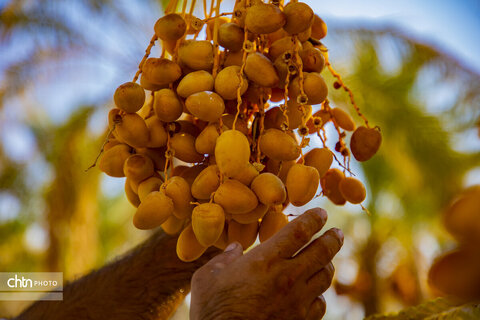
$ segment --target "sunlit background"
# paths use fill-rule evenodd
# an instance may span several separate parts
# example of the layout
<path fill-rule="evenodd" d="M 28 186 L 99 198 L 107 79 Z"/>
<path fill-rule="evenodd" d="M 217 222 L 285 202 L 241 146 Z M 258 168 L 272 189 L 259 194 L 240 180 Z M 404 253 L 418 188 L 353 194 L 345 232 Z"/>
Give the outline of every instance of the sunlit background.
<path fill-rule="evenodd" d="M 380 153 L 365 164 L 352 163 L 353 170 L 368 187 L 366 203 L 370 216 L 358 206 L 335 207 L 323 198 L 318 198 L 303 208 L 287 209 L 289 213 L 298 213 L 309 207 L 319 206 L 327 208 L 329 215 L 328 225 L 342 228 L 346 236 L 344 248 L 336 259 L 336 281 L 325 295 L 328 304 L 326 319 L 359 319 L 368 314 L 398 310 L 434 297 L 426 282 L 427 271 L 434 257 L 455 243 L 441 224 L 442 210 L 463 187 L 480 183 L 480 141 L 477 122 L 480 114 L 480 4 L 477 0 L 367 1 L 337 0 L 333 1 L 307 1 L 329 26 L 324 43 L 329 49 L 330 60 L 354 92 L 359 106 L 373 124 L 382 127 L 383 143 Z M 0 0 L 0 271 L 63 271 L 66 279 L 73 279 L 125 252 L 146 238 L 150 233 L 135 229 L 130 221 L 135 210 L 124 197 L 124 179 L 107 177 L 96 169 L 83 172 L 93 161 L 105 137 L 108 110 L 113 106 L 112 97 L 117 85 L 131 80 L 153 32 L 153 25 L 162 13 L 163 2 L 153 0 L 123 1 L 101 0 L 67 1 Z M 334 105 L 350 108 L 346 94 L 332 89 L 333 79 L 325 70 L 324 75 L 330 85 L 330 95 Z M 25 302 L 0 302 L 0 317 L 16 315 L 26 306 Z M 184 304 L 175 319 L 186 319 L 188 310 Z M 221 11 L 231 11 L 233 1 L 224 1 Z M 329 132 L 332 150 L 336 138 L 333 130 Z M 155 46 L 152 55 L 158 56 L 161 50 Z"/>

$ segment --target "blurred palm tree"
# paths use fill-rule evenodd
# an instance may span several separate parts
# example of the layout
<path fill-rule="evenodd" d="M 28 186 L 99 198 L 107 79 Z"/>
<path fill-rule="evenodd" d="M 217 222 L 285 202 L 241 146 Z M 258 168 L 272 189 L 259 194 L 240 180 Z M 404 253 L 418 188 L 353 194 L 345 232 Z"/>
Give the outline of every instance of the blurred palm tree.
<path fill-rule="evenodd" d="M 4 131 L 0 140 L 0 196 L 6 195 L 15 202 L 20 204 L 17 215 L 11 216 L 10 212 L 0 212 L 0 271 L 62 271 L 67 280 L 104 263 L 112 251 L 118 251 L 117 247 L 124 246 L 127 238 L 136 238 L 124 233 L 129 208 L 125 201 L 120 201 L 121 207 L 109 205 L 118 198 L 106 199 L 99 191 L 100 175 L 98 170 L 83 171 L 91 164 L 104 139 L 103 134 L 98 134 L 98 128 L 104 126 L 105 105 L 111 100 L 111 92 L 102 92 L 92 100 L 84 102 L 95 104 L 86 107 L 75 102 L 75 106 L 64 105 L 66 109 L 73 110 L 58 122 L 57 110 L 47 112 L 49 104 L 62 96 L 61 91 L 41 101 L 33 92 L 59 82 L 60 77 L 72 82 L 71 92 L 77 91 L 82 67 L 94 68 L 99 73 L 111 68 L 108 64 L 114 65 L 118 78 L 116 84 L 134 72 L 146 43 L 138 33 L 144 34 L 138 21 L 140 17 L 130 14 L 130 8 L 115 1 L 105 0 L 101 1 L 93 0 L 66 3 L 58 0 L 36 2 L 16 0 L 0 4 L 0 122 L 0 128 L 8 124 L 20 127 L 34 137 L 34 149 L 29 153 L 30 159 L 20 160 L 11 157 L 10 144 L 6 145 L 1 142 L 12 138 Z M 26 304 L 0 302 L 0 317 L 15 315 Z M 159 12 L 156 1 L 142 1 L 132 6 L 150 13 L 150 20 L 155 19 L 152 13 Z M 109 42 L 109 34 L 95 34 L 111 26 L 113 34 L 125 36 L 122 44 Z M 92 130 L 92 120 L 100 114 L 102 121 Z M 32 172 L 41 177 L 40 183 L 32 183 Z M 45 241 L 41 241 L 41 235 L 31 231 L 40 229 L 46 234 Z M 93 64 L 93 56 L 100 57 Z M 0 210 L 10 208 L 0 205 Z M 100 244 L 100 238 L 108 243 Z M 37 247 L 31 248 L 32 240 Z M 120 220 L 113 222 L 111 216 Z M 112 215 L 111 207 L 117 211 Z M 151 36 L 145 33 L 146 40 Z"/>
<path fill-rule="evenodd" d="M 70 279 L 74 275 L 80 275 L 93 268 L 97 263 L 98 231 L 97 219 L 98 209 L 98 196 L 99 170 L 93 170 L 85 173 L 81 168 L 86 168 L 95 156 L 95 151 L 100 139 L 90 140 L 88 136 L 87 124 L 94 107 L 80 107 L 62 127 L 45 129 L 39 128 L 35 131 L 39 147 L 44 153 L 46 159 L 53 167 L 54 177 L 52 182 L 45 192 L 46 212 L 49 243 L 45 264 L 45 270 L 54 271 L 62 271 L 66 279 Z M 81 256 L 77 252 L 82 252 Z"/>
<path fill-rule="evenodd" d="M 361 165 L 367 184 L 370 201 L 368 206 L 370 233 L 363 243 L 355 243 L 356 259 L 359 265 L 356 282 L 349 286 L 337 286 L 340 292 L 349 294 L 362 303 L 366 315 L 385 310 L 385 294 L 389 282 L 385 279 L 379 279 L 378 264 L 385 252 L 381 251 L 396 238 L 407 254 L 405 259 L 407 267 L 400 260 L 391 276 L 404 275 L 399 279 L 394 279 L 394 292 L 401 302 L 408 305 L 414 305 L 424 298 L 425 290 L 420 290 L 418 257 L 421 244 L 416 243 L 420 232 L 426 231 L 445 239 L 438 227 L 440 214 L 451 199 L 462 188 L 465 173 L 480 166 L 480 152 L 461 152 L 453 145 L 455 135 L 474 130 L 476 120 L 480 114 L 478 107 L 480 96 L 480 75 L 464 67 L 455 59 L 433 46 L 418 41 L 395 29 L 386 27 L 373 29 L 359 28 L 336 28 L 329 36 L 350 47 L 347 66 L 342 66 L 345 74 L 349 75 L 346 80 L 356 94 L 357 101 L 370 121 L 381 128 L 383 140 L 379 154 Z M 442 110 L 428 109 L 429 90 L 441 88 L 446 83 L 450 83 L 452 88 L 459 88 L 448 93 L 448 97 L 455 97 Z M 333 92 L 336 104 L 345 104 L 346 98 L 343 92 Z M 413 288 L 402 291 L 400 286 L 409 281 L 413 283 Z M 393 52 L 400 53 L 396 56 L 383 57 Z M 388 209 L 397 211 L 386 213 Z M 396 67 L 392 72 L 392 64 Z"/>
<path fill-rule="evenodd" d="M 104 68 L 114 68 L 119 77 L 130 76 L 143 53 L 145 45 L 153 32 L 152 24 L 161 12 L 160 7 L 164 1 L 146 0 L 128 4 L 110 0 L 92 0 L 67 2 L 56 0 L 35 1 L 21 0 L 7 1 L 0 5 L 0 53 L 2 57 L 0 64 L 0 110 L 5 99 L 20 94 L 33 84 L 31 80 L 44 76 L 47 68 L 48 73 L 57 76 L 69 71 L 80 72 L 79 64 L 92 64 L 92 60 L 84 61 L 87 57 L 97 56 L 98 60 L 92 66 L 102 73 Z M 104 104 L 106 98 L 110 99 L 110 94 L 102 96 Z"/>

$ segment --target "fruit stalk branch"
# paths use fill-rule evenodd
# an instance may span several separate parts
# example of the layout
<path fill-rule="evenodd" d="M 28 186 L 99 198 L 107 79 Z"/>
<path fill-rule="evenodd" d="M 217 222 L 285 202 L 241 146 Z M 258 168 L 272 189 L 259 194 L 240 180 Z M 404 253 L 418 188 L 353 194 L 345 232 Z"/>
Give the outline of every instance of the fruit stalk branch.
<path fill-rule="evenodd" d="M 237 129 L 236 128 L 236 123 L 240 113 L 240 107 L 242 103 L 241 90 L 241 89 L 243 85 L 244 77 L 243 78 L 246 63 L 247 53 L 247 48 L 249 43 L 251 43 L 248 39 L 248 31 L 246 25 L 244 27 L 244 35 L 243 48 L 242 63 L 239 74 L 239 84 L 237 88 L 237 111 L 233 122 L 232 129 L 233 130 Z M 255 45 L 253 43 L 250 49 L 251 51 Z M 249 2 L 248 0 L 247 0 L 247 6 Z"/>
<path fill-rule="evenodd" d="M 138 79 L 139 75 L 141 74 L 143 65 L 149 56 L 151 52 L 151 50 L 154 45 L 156 40 L 157 40 L 157 36 L 154 34 L 151 39 L 148 46 L 145 51 L 145 55 L 144 56 L 139 64 L 138 69 L 132 81 L 133 82 L 135 83 Z"/>
<path fill-rule="evenodd" d="M 356 111 L 356 112 L 364 121 L 366 127 L 370 129 L 369 125 L 368 120 L 361 112 L 360 109 L 356 103 L 354 97 L 354 95 L 351 89 L 346 86 L 342 79 L 340 74 L 335 71 L 330 62 L 328 58 L 328 54 L 323 54 L 325 59 L 325 63 L 327 67 L 330 72 L 337 80 L 338 85 L 345 90 L 348 94 L 352 105 Z"/>
<path fill-rule="evenodd" d="M 95 167 L 101 155 L 103 154 L 105 146 L 108 143 L 111 136 L 116 127 L 116 123 L 114 123 L 112 127 L 108 132 L 105 140 L 103 144 L 92 165 L 85 169 L 84 172 L 88 172 L 91 169 Z"/>
<path fill-rule="evenodd" d="M 219 27 L 220 19 L 215 19 L 214 23 L 213 42 L 214 63 L 212 73 L 214 80 L 216 76 L 218 71 L 219 65 L 219 52 L 218 35 L 218 31 Z M 219 11 L 220 9 L 221 0 L 217 0 L 217 2 L 215 10 L 215 15 L 214 19 L 220 15 Z"/>

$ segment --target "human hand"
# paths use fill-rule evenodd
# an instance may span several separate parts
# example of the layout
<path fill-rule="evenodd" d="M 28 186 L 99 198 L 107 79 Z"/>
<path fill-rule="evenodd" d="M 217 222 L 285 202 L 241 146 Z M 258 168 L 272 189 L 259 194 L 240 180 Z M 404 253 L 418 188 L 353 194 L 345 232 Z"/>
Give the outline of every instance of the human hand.
<path fill-rule="evenodd" d="M 316 208 L 307 211 L 287 225 L 271 238 L 244 255 L 240 243 L 233 243 L 222 253 L 212 259 L 193 275 L 192 281 L 190 318 L 194 320 L 227 319 L 257 319 L 290 319 L 320 319 L 326 311 L 325 301 L 321 295 L 330 286 L 334 272 L 334 268 L 331 261 L 343 244 L 343 233 L 338 229 L 334 228 L 327 231 L 321 236 L 303 248 L 324 225 L 327 219 L 326 210 Z"/>

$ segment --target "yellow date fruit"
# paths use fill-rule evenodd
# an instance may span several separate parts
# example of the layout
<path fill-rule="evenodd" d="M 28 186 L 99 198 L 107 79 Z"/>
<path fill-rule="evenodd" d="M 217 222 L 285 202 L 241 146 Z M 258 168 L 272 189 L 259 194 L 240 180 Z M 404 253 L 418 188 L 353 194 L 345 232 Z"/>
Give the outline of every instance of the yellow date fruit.
<path fill-rule="evenodd" d="M 246 136 L 238 130 L 226 130 L 218 138 L 216 142 L 215 153 L 215 157 L 219 170 L 224 174 L 229 177 L 233 176 L 239 172 L 248 164 L 250 156 L 250 145 Z"/>
<path fill-rule="evenodd" d="M 130 182 L 127 177 L 127 179 L 125 179 L 125 193 L 128 200 L 134 207 L 138 207 L 139 206 L 141 202 L 139 197 L 133 190 L 130 184 Z"/>
<path fill-rule="evenodd" d="M 350 142 L 350 148 L 356 160 L 361 162 L 366 161 L 373 157 L 377 152 L 382 142 L 382 138 L 380 132 L 378 128 L 368 128 L 361 126 L 356 129 L 352 135 Z"/>
<path fill-rule="evenodd" d="M 264 4 L 263 2 L 259 2 L 246 9 L 245 24 L 248 30 L 253 33 L 260 34 L 266 34 L 274 32 L 284 26 L 286 22 L 285 16 L 283 12 L 276 6 L 272 4 Z"/>
<path fill-rule="evenodd" d="M 314 20 L 311 29 L 312 29 L 311 36 L 315 39 L 320 40 L 324 38 L 327 34 L 327 26 L 325 22 L 317 15 L 315 13 L 314 18 Z"/>
<path fill-rule="evenodd" d="M 245 135 L 248 135 L 248 125 L 247 121 L 246 121 L 240 117 L 238 117 L 235 125 L 235 129 L 239 131 Z M 235 115 L 233 114 L 227 114 L 222 116 L 222 120 L 224 125 L 229 129 L 233 129 L 233 123 L 235 119 Z"/>
<path fill-rule="evenodd" d="M 310 48 L 305 48 L 301 51 L 300 52 L 300 56 L 302 60 L 303 64 L 303 70 L 309 72 L 321 72 L 323 69 L 325 65 L 325 59 L 323 55 L 319 49 L 312 47 Z"/>
<path fill-rule="evenodd" d="M 313 167 L 308 166 L 301 164 L 294 164 L 288 172 L 286 182 L 286 186 L 288 194 L 288 198 L 291 203 L 295 206 L 302 206 L 306 204 L 313 199 L 316 193 L 319 183 L 319 175 L 317 170 Z"/>
<path fill-rule="evenodd" d="M 164 84 L 160 85 L 159 84 L 155 84 L 149 81 L 145 76 L 141 75 L 140 76 L 140 80 L 139 82 L 143 89 L 144 88 L 146 90 L 153 91 L 157 91 L 161 89 L 169 87 L 168 86 L 168 84 Z"/>
<path fill-rule="evenodd" d="M 205 164 L 198 164 L 191 167 L 188 167 L 181 172 L 180 176 L 186 180 L 191 187 L 193 183 L 196 178 L 200 173 L 203 170 L 208 166 Z"/>
<path fill-rule="evenodd" d="M 160 119 L 155 115 L 145 120 L 146 125 L 149 131 L 149 140 L 146 147 L 153 148 L 157 148 L 165 146 L 167 142 L 167 132 L 164 127 L 164 123 L 160 121 Z"/>
<path fill-rule="evenodd" d="M 342 179 L 339 184 L 339 188 L 340 192 L 345 199 L 349 202 L 354 204 L 358 204 L 364 201 L 366 197 L 366 191 L 365 187 L 362 182 L 357 179 L 351 177 L 347 177 Z"/>
<path fill-rule="evenodd" d="M 154 176 L 151 177 L 146 179 L 142 181 L 138 184 L 138 190 L 137 190 L 140 201 L 143 201 L 148 194 L 154 191 L 159 191 L 163 183 L 163 180 L 158 177 Z"/>
<path fill-rule="evenodd" d="M 266 166 L 266 171 L 274 174 L 278 176 L 282 181 L 285 185 L 287 176 L 289 170 L 296 162 L 295 160 L 285 161 L 281 161 L 272 159 L 268 159 Z"/>
<path fill-rule="evenodd" d="M 447 230 L 459 241 L 463 243 L 479 243 L 480 239 L 480 186 L 477 185 L 469 188 L 461 193 L 447 209 L 444 214 L 444 224 Z"/>
<path fill-rule="evenodd" d="M 210 199 L 211 194 L 217 190 L 220 184 L 220 171 L 216 165 L 211 165 L 201 171 L 192 183 L 191 190 L 192 195 L 197 199 L 206 200 Z"/>
<path fill-rule="evenodd" d="M 268 54 L 272 61 L 275 61 L 280 58 L 284 58 L 283 59 L 287 58 L 291 59 L 293 57 L 293 53 L 297 44 L 294 39 L 290 36 L 286 36 L 284 37 L 279 39 L 272 43 L 271 47 L 269 48 L 269 52 Z M 300 43 L 299 47 L 301 51 L 302 45 Z M 288 50 L 288 52 L 287 56 L 283 54 L 287 52 Z"/>
<path fill-rule="evenodd" d="M 247 75 L 248 79 L 262 87 L 274 87 L 279 83 L 279 78 L 276 70 L 271 61 L 266 57 L 262 54 L 258 52 L 253 52 L 248 55 L 246 60 L 245 67 L 245 74 Z"/>
<path fill-rule="evenodd" d="M 202 91 L 191 95 L 186 99 L 185 104 L 186 107 L 193 115 L 201 120 L 208 121 L 215 121 L 219 119 L 223 113 L 225 109 L 225 105 L 223 100 L 221 96 L 214 92 L 208 91 Z"/>
<path fill-rule="evenodd" d="M 138 207 L 136 212 L 133 218 L 133 223 L 136 228 L 143 230 L 152 229 L 157 227 L 164 223 L 173 213 L 174 208 L 172 199 L 167 196 L 162 192 L 158 191 L 154 191 L 147 195 L 142 203 Z"/>
<path fill-rule="evenodd" d="M 219 123 L 213 123 L 206 126 L 195 140 L 195 148 L 198 153 L 203 154 L 208 154 L 213 155 L 215 150 L 216 142 L 220 135 L 219 130 Z M 223 125 L 223 130 L 228 130 L 228 128 Z"/>
<path fill-rule="evenodd" d="M 223 47 L 233 52 L 241 50 L 243 45 L 244 37 L 244 33 L 243 29 L 238 24 L 232 23 L 225 23 L 220 26 L 218 30 L 218 43 Z"/>
<path fill-rule="evenodd" d="M 232 179 L 227 179 L 224 183 L 220 185 L 215 193 L 214 198 L 215 203 L 220 205 L 228 212 L 234 214 L 238 214 L 247 213 L 253 210 L 258 204 L 258 200 L 256 196 L 253 191 L 246 186 L 240 182 Z"/>
<path fill-rule="evenodd" d="M 314 105 L 322 103 L 327 97 L 328 93 L 328 88 L 324 80 L 319 73 L 311 72 L 305 72 L 303 84 L 304 92 L 307 96 L 308 99 L 307 104 Z M 291 82 L 289 86 L 289 98 L 296 100 L 300 93 L 299 77 L 295 77 Z"/>
<path fill-rule="evenodd" d="M 258 222 L 258 220 L 263 218 L 269 208 L 269 206 L 259 203 L 255 209 L 247 213 L 241 214 L 232 214 L 232 219 L 239 223 L 244 224 L 250 224 L 256 222 Z"/>
<path fill-rule="evenodd" d="M 114 94 L 114 101 L 116 106 L 121 109 L 128 113 L 134 113 L 141 109 L 145 101 L 145 92 L 143 88 L 139 84 L 132 82 L 128 82 L 119 86 L 116 90 Z"/>
<path fill-rule="evenodd" d="M 293 130 L 298 128 L 302 124 L 305 111 L 305 119 L 307 119 L 311 116 L 312 108 L 310 105 L 304 105 L 302 106 L 295 102 L 290 99 L 287 104 L 287 109 L 286 113 L 288 118 L 288 128 Z M 270 129 L 270 128 L 281 129 L 283 124 L 286 123 L 286 119 L 282 111 L 279 107 L 275 107 L 269 109 L 265 114 L 265 128 Z"/>
<path fill-rule="evenodd" d="M 271 173 L 266 172 L 259 175 L 253 180 L 251 184 L 251 188 L 254 192 L 260 202 L 268 206 L 282 204 L 286 199 L 286 192 L 285 187 L 283 183 L 280 178 L 275 175 Z"/>
<path fill-rule="evenodd" d="M 179 96 L 186 98 L 191 95 L 195 93 L 205 91 L 209 91 L 213 90 L 214 86 L 214 79 L 211 73 L 203 70 L 199 70 L 186 74 L 179 83 L 176 91 Z"/>
<path fill-rule="evenodd" d="M 333 108 L 332 111 L 333 117 L 337 125 L 341 128 L 347 131 L 351 131 L 355 130 L 355 124 L 353 120 L 349 114 L 345 111 L 343 109 L 337 108 Z"/>
<path fill-rule="evenodd" d="M 165 152 L 166 148 L 137 148 L 136 151 L 139 154 L 143 154 L 147 156 L 153 161 L 155 170 L 158 171 L 164 171 L 166 158 L 165 157 Z"/>
<path fill-rule="evenodd" d="M 148 58 L 145 62 L 142 67 L 142 73 L 148 82 L 158 85 L 167 85 L 179 79 L 182 73 L 180 66 L 174 62 L 170 60 L 163 58 Z"/>
<path fill-rule="evenodd" d="M 138 148 L 146 147 L 148 144 L 150 138 L 150 134 L 144 119 L 135 113 L 126 113 L 124 114 L 120 113 L 115 116 L 116 125 L 115 128 L 115 132 L 121 140 L 131 146 Z"/>
<path fill-rule="evenodd" d="M 323 190 L 323 194 L 329 198 L 331 202 L 337 205 L 345 205 L 346 201 L 341 192 L 339 187 L 340 183 L 345 177 L 342 171 L 335 168 L 330 168 L 327 172 L 321 179 L 321 185 Z"/>
<path fill-rule="evenodd" d="M 176 120 L 180 117 L 183 112 L 183 104 L 174 91 L 170 89 L 162 89 L 155 92 L 153 108 L 156 115 L 161 121 L 168 122 L 172 122 Z"/>
<path fill-rule="evenodd" d="M 208 70 L 212 69 L 213 65 L 213 45 L 209 41 L 203 40 L 188 40 L 181 45 L 178 52 L 178 56 L 181 62 L 181 63 L 194 70 Z"/>
<path fill-rule="evenodd" d="M 233 66 L 239 66 L 239 68 L 242 64 L 243 56 L 243 51 L 238 51 L 236 52 L 226 52 L 223 61 L 223 65 L 224 67 Z"/>
<path fill-rule="evenodd" d="M 230 220 L 228 224 L 228 243 L 239 242 L 242 246 L 244 250 L 248 249 L 255 241 L 257 237 L 258 233 L 258 222 L 254 222 L 249 224 L 240 224 L 234 220 Z"/>
<path fill-rule="evenodd" d="M 171 147 L 174 151 L 174 156 L 180 160 L 189 163 L 197 163 L 202 161 L 204 156 L 198 153 L 195 148 L 195 138 L 191 134 L 185 133 L 176 133 L 170 140 Z"/>
<path fill-rule="evenodd" d="M 104 153 L 100 159 L 99 164 L 99 169 L 103 172 L 110 176 L 115 177 L 124 177 L 125 175 L 123 169 L 125 161 L 131 156 L 131 149 L 128 145 L 122 144 L 118 144 L 106 151 Z"/>
<path fill-rule="evenodd" d="M 320 177 L 323 177 L 330 167 L 333 161 L 333 153 L 327 148 L 314 148 L 307 153 L 304 157 L 304 164 L 312 167 L 316 168 L 318 172 Z"/>
<path fill-rule="evenodd" d="M 154 174 L 154 165 L 152 161 L 149 157 L 142 154 L 134 154 L 127 158 L 124 164 L 124 175 L 128 178 L 133 182 L 138 184 L 140 182 L 150 177 Z"/>
<path fill-rule="evenodd" d="M 154 27 L 155 33 L 157 36 L 159 38 L 166 41 L 175 41 L 181 38 L 185 34 L 187 27 L 186 23 L 182 16 L 175 13 L 171 13 L 164 16 L 157 20 Z"/>
<path fill-rule="evenodd" d="M 172 214 L 161 226 L 165 233 L 172 236 L 177 235 L 181 232 L 185 224 L 185 220 L 183 219 L 179 219 L 174 215 Z"/>
<path fill-rule="evenodd" d="M 476 299 L 480 296 L 480 259 L 476 250 L 469 250 L 465 248 L 459 248 L 446 253 L 436 259 L 430 269 L 428 275 L 428 281 L 430 285 L 444 294 L 453 296 L 470 301 Z"/>
<path fill-rule="evenodd" d="M 228 100 L 232 100 L 237 98 L 237 91 L 241 81 L 242 85 L 240 89 L 240 95 L 242 95 L 247 91 L 248 85 L 248 81 L 244 74 L 242 76 L 243 80 L 241 80 L 240 73 L 240 66 L 230 66 L 221 70 L 217 75 L 215 79 L 215 90 L 223 99 Z"/>
<path fill-rule="evenodd" d="M 201 245 L 196 238 L 191 225 L 189 225 L 181 232 L 178 238 L 177 243 L 176 252 L 179 259 L 185 262 L 189 262 L 193 261 L 197 259 L 206 251 L 207 247 Z"/>
<path fill-rule="evenodd" d="M 286 17 L 286 23 L 283 27 L 284 30 L 290 34 L 298 34 L 305 31 L 311 27 L 314 21 L 314 13 L 312 9 L 306 4 L 301 2 L 289 2 L 284 8 L 284 13 Z"/>
<path fill-rule="evenodd" d="M 294 160 L 299 157 L 301 148 L 298 146 L 297 142 L 293 137 L 286 133 L 282 131 L 277 129 L 271 128 L 264 132 L 260 139 L 260 147 L 261 151 L 271 159 L 283 161 Z"/>
<path fill-rule="evenodd" d="M 223 209 L 220 205 L 213 203 L 204 203 L 197 206 L 193 209 L 192 218 L 192 224 L 193 230 L 197 239 L 201 245 L 208 247 L 215 244 L 222 234 L 224 228 L 225 220 L 225 215 Z"/>
<path fill-rule="evenodd" d="M 183 178 L 179 176 L 173 176 L 166 181 L 162 187 L 164 190 L 166 195 L 172 199 L 174 205 L 174 209 L 173 214 L 179 219 L 185 219 L 190 217 L 192 213 L 193 208 L 193 204 L 190 203 L 193 201 L 190 190 L 190 186 L 187 181 Z"/>
<path fill-rule="evenodd" d="M 255 166 L 250 163 L 249 162 L 246 166 L 237 173 L 232 176 L 235 180 L 237 180 L 247 186 L 250 186 L 251 182 L 259 175 L 259 173 Z"/>
<path fill-rule="evenodd" d="M 268 210 L 268 211 L 262 219 L 259 230 L 259 238 L 260 242 L 264 242 L 270 238 L 286 225 L 288 223 L 288 219 L 286 215 L 285 215 L 280 211 L 278 211 L 272 208 Z"/>
<path fill-rule="evenodd" d="M 225 225 L 222 232 L 222 233 L 219 238 L 214 245 L 217 248 L 221 250 L 225 250 L 228 245 L 228 231 L 227 233 L 228 226 L 226 223 Z"/>

